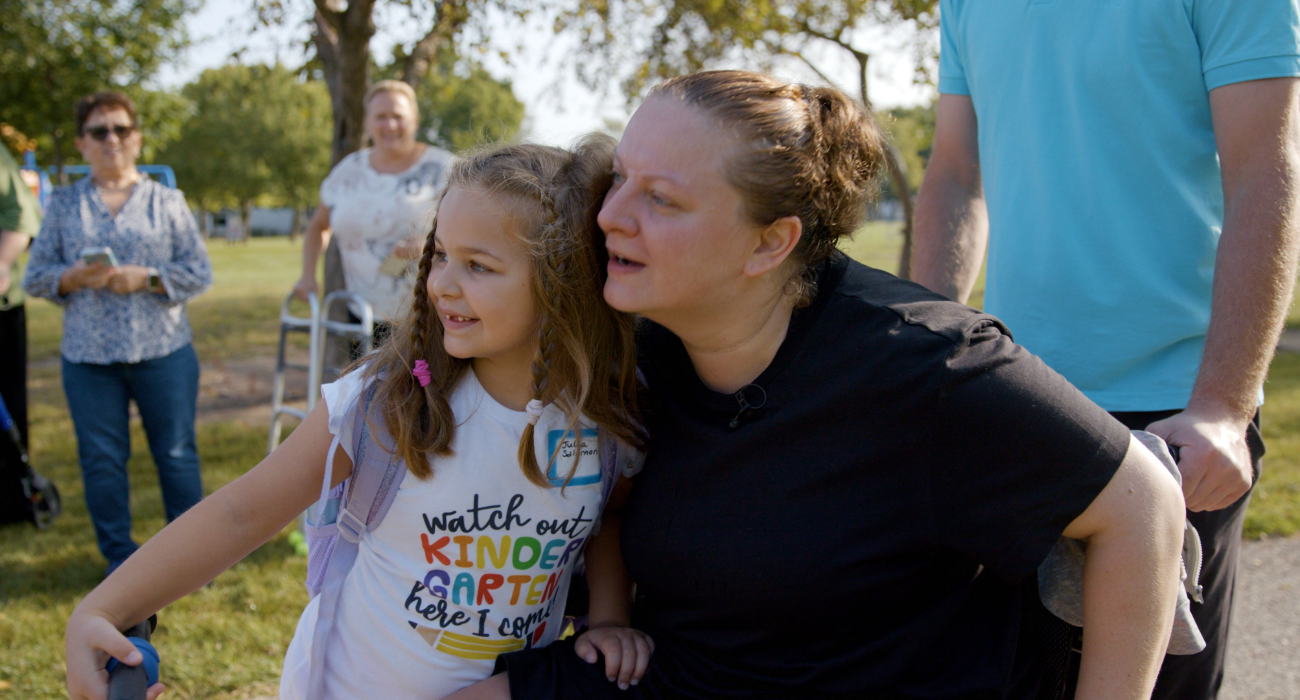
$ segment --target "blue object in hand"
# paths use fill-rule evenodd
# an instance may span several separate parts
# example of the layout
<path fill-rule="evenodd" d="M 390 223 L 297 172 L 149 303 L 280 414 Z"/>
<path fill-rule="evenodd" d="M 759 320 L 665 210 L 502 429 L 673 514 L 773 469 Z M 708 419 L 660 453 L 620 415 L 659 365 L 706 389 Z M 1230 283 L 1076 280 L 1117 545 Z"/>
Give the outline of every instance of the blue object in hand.
<path fill-rule="evenodd" d="M 146 673 L 148 685 L 151 686 L 159 682 L 159 671 L 160 657 L 157 651 L 149 641 L 135 637 L 129 637 L 130 640 L 141 653 L 144 659 L 139 667 L 143 667 Z M 110 658 L 105 669 L 112 675 L 113 671 L 121 662 L 115 658 Z"/>

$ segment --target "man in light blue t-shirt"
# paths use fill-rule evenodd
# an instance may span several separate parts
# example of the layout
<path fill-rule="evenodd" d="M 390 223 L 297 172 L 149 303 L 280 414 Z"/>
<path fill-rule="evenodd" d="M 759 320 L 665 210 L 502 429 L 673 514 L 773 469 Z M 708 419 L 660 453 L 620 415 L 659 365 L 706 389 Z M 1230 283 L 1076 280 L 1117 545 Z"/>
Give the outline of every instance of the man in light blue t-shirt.
<path fill-rule="evenodd" d="M 1242 521 L 1263 448 L 1257 426 L 1260 391 L 1291 296 L 1296 270 L 1300 175 L 1300 8 L 1295 0 L 1099 0 L 1083 3 L 1066 0 L 942 1 L 938 116 L 934 147 L 917 207 L 914 279 L 957 300 L 968 298 L 988 244 L 985 308 L 1005 321 L 1019 341 L 1131 428 L 1146 427 L 1180 448 L 1186 503 L 1206 545 L 1205 602 L 1192 608 L 1209 647 L 1199 655 L 1165 658 L 1153 698 L 1214 698 L 1220 686 Z"/>

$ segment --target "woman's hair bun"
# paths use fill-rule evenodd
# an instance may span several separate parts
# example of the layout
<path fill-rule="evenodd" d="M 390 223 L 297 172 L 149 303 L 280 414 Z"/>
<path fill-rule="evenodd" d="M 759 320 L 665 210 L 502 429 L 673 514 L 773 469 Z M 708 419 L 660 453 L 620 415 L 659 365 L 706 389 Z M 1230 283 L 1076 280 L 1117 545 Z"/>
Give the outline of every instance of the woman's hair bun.
<path fill-rule="evenodd" d="M 741 193 L 747 217 L 760 226 L 787 216 L 800 216 L 804 232 L 794 255 L 803 265 L 794 281 L 803 303 L 811 299 L 816 268 L 833 253 L 841 239 L 852 234 L 863 222 L 878 190 L 877 176 L 885 164 L 886 143 L 869 110 L 835 88 L 784 83 L 770 76 L 746 71 L 706 71 L 670 79 L 653 88 L 651 95 L 671 96 L 707 112 L 739 137 L 742 147 L 730 163 L 725 176 Z"/>

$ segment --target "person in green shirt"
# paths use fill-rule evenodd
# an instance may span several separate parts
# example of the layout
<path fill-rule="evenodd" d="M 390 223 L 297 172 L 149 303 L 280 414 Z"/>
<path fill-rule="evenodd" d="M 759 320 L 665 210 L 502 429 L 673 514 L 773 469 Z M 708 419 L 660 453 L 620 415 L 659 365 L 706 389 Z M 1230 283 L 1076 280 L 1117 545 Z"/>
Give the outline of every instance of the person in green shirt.
<path fill-rule="evenodd" d="M 31 189 L 23 179 L 17 163 L 6 148 L 0 146 L 0 395 L 18 427 L 25 445 L 28 433 L 26 389 L 26 329 L 23 291 L 19 279 L 17 259 L 40 228 L 41 216 L 39 204 Z M 17 449 L 4 439 L 0 443 L 0 523 L 27 519 L 27 512 L 18 483 L 21 472 L 21 460 Z"/>

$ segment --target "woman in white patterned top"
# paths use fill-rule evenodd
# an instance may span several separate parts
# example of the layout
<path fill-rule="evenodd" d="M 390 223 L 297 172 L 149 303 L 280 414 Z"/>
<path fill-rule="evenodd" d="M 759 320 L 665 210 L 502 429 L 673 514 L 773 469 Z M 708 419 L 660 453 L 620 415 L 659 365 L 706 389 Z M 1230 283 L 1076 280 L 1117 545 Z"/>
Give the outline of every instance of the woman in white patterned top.
<path fill-rule="evenodd" d="M 372 306 L 376 319 L 376 342 L 386 336 L 389 322 L 402 316 L 412 295 L 411 263 L 419 256 L 422 241 L 429 228 L 453 156 L 446 151 L 415 141 L 418 118 L 415 94 L 410 86 L 400 81 L 388 80 L 375 84 L 366 95 L 365 128 L 374 145 L 348 155 L 339 162 L 321 185 L 321 203 L 310 223 L 304 240 L 302 276 L 294 290 L 300 299 L 317 292 L 316 270 L 319 257 L 333 235 L 337 237 L 347 290 L 356 293 Z"/>
<path fill-rule="evenodd" d="M 78 134 L 76 145 L 90 166 L 91 175 L 53 193 L 40 233 L 32 247 L 24 282 L 26 293 L 63 305 L 62 380 L 76 434 L 86 497 L 101 552 L 109 562 L 109 573 L 138 548 L 130 536 L 131 520 L 126 466 L 130 453 L 128 406 L 133 399 L 138 407 L 159 474 L 168 521 L 177 517 L 203 497 L 194 429 L 199 370 L 184 304 L 212 285 L 212 271 L 202 238 L 182 194 L 141 175 L 134 166 L 141 144 L 134 104 L 122 93 L 106 92 L 85 97 L 76 107 Z M 86 263 L 89 251 L 112 262 Z"/>

